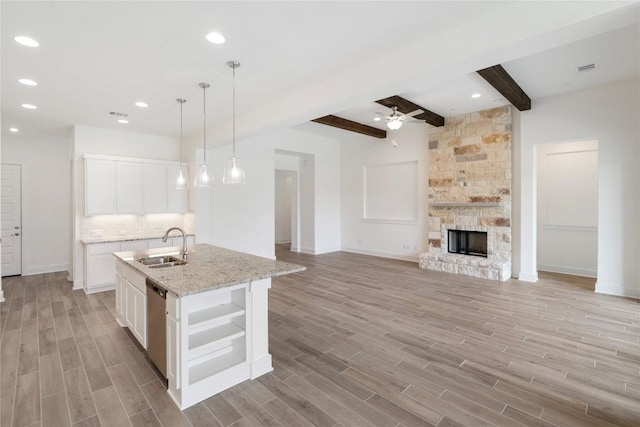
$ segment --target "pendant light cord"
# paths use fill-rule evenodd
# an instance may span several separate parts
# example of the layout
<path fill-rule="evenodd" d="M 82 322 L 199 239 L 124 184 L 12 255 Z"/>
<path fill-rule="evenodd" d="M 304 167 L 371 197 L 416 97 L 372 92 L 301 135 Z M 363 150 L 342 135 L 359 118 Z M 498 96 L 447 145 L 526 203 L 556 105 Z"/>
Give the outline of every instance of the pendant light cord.
<path fill-rule="evenodd" d="M 206 90 L 207 86 L 203 84 L 203 128 L 204 132 L 203 145 L 203 155 L 204 160 L 203 164 L 207 165 L 206 164 Z"/>
<path fill-rule="evenodd" d="M 186 101 L 183 99 L 179 99 L 180 105 L 180 157 L 180 166 L 182 169 L 183 159 L 183 103 Z"/>
<path fill-rule="evenodd" d="M 236 80 L 235 75 L 236 71 L 236 67 L 235 64 L 232 68 L 233 70 L 233 88 L 232 93 L 233 115 L 232 123 L 233 129 L 232 137 L 233 147 L 233 158 L 237 157 L 236 156 L 236 146 L 235 142 L 236 124 L 236 91 L 235 84 Z"/>

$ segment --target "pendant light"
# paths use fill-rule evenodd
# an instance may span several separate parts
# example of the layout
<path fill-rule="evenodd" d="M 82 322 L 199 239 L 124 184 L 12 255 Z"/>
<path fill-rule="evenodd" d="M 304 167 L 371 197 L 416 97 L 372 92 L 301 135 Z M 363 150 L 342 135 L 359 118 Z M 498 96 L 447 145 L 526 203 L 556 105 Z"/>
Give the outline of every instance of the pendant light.
<path fill-rule="evenodd" d="M 240 63 L 236 61 L 228 61 L 227 64 L 233 71 L 233 95 L 232 99 L 233 113 L 233 122 L 232 126 L 233 128 L 232 141 L 233 153 L 232 157 L 227 160 L 227 164 L 224 170 L 223 180 L 223 184 L 245 184 L 245 173 L 240 161 L 236 156 L 235 131 L 235 118 L 236 114 L 235 99 L 235 71 L 240 65 Z"/>
<path fill-rule="evenodd" d="M 175 100 L 180 104 L 180 165 L 176 179 L 176 190 L 186 190 L 187 174 L 185 168 L 183 164 L 183 105 L 186 101 L 185 99 L 179 98 Z"/>
<path fill-rule="evenodd" d="M 199 87 L 203 88 L 203 128 L 204 126 L 203 135 L 203 163 L 199 166 L 196 174 L 195 185 L 198 187 L 210 187 L 213 182 L 213 175 L 208 174 L 206 159 L 206 89 L 211 86 L 207 83 L 199 83 Z"/>

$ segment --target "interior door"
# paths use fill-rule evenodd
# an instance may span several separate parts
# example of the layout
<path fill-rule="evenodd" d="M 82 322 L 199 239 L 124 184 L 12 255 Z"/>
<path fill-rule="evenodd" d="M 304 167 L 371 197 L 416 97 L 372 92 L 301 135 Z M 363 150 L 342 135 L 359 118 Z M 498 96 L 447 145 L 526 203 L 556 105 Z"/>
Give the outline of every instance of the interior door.
<path fill-rule="evenodd" d="M 21 197 L 21 166 L 13 164 L 1 164 L 1 204 L 0 208 L 1 214 L 1 235 L 2 239 L 1 248 L 1 265 L 2 277 L 7 276 L 20 275 L 22 272 L 21 268 L 22 264 L 21 260 L 22 250 Z"/>

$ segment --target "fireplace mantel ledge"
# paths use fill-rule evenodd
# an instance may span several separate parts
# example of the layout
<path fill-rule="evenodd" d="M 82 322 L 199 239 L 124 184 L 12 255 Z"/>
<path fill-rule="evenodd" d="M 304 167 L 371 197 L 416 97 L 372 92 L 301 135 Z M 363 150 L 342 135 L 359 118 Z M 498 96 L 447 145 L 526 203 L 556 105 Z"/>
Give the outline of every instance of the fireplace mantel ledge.
<path fill-rule="evenodd" d="M 429 207 L 437 208 L 442 207 L 442 208 L 453 207 L 500 207 L 502 202 L 432 202 Z"/>

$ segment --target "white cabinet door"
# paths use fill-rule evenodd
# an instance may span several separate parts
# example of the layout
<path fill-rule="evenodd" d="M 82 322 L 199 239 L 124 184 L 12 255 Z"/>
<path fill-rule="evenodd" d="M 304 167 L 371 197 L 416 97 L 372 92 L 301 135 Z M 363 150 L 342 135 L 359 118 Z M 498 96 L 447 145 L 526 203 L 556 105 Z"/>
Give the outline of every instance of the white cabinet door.
<path fill-rule="evenodd" d="M 146 348 L 146 304 L 146 295 L 138 290 L 136 287 L 132 287 L 133 302 L 135 315 L 135 322 L 131 331 L 138 340 L 143 347 Z"/>
<path fill-rule="evenodd" d="M 188 199 L 189 189 L 179 190 L 176 189 L 176 183 L 178 172 L 181 168 L 178 166 L 168 166 L 168 212 L 175 213 L 186 213 L 188 210 Z"/>
<path fill-rule="evenodd" d="M 120 274 L 116 273 L 116 302 L 115 300 L 116 305 L 116 309 L 117 317 L 119 322 L 124 322 L 125 316 L 125 309 L 124 280 Z"/>
<path fill-rule="evenodd" d="M 143 181 L 144 213 L 163 213 L 168 212 L 168 166 L 160 164 L 143 164 Z"/>
<path fill-rule="evenodd" d="M 137 290 L 133 285 L 128 282 L 129 281 L 123 280 L 123 286 L 125 289 L 124 302 L 125 308 L 124 306 L 125 322 L 133 334 L 134 333 L 136 322 L 136 309 L 135 298 Z"/>
<path fill-rule="evenodd" d="M 117 209 L 116 200 L 116 162 L 112 160 L 85 159 L 85 215 L 115 214 Z"/>
<path fill-rule="evenodd" d="M 120 250 L 120 243 L 104 243 L 102 244 L 95 244 L 87 245 L 85 251 L 86 267 L 86 279 L 84 285 L 86 293 L 89 293 L 113 289 L 115 285 L 115 258 L 112 253 Z"/>
<path fill-rule="evenodd" d="M 131 162 L 119 162 L 117 164 L 117 212 L 120 214 L 136 214 L 143 213 L 143 200 L 142 177 L 142 164 Z"/>

